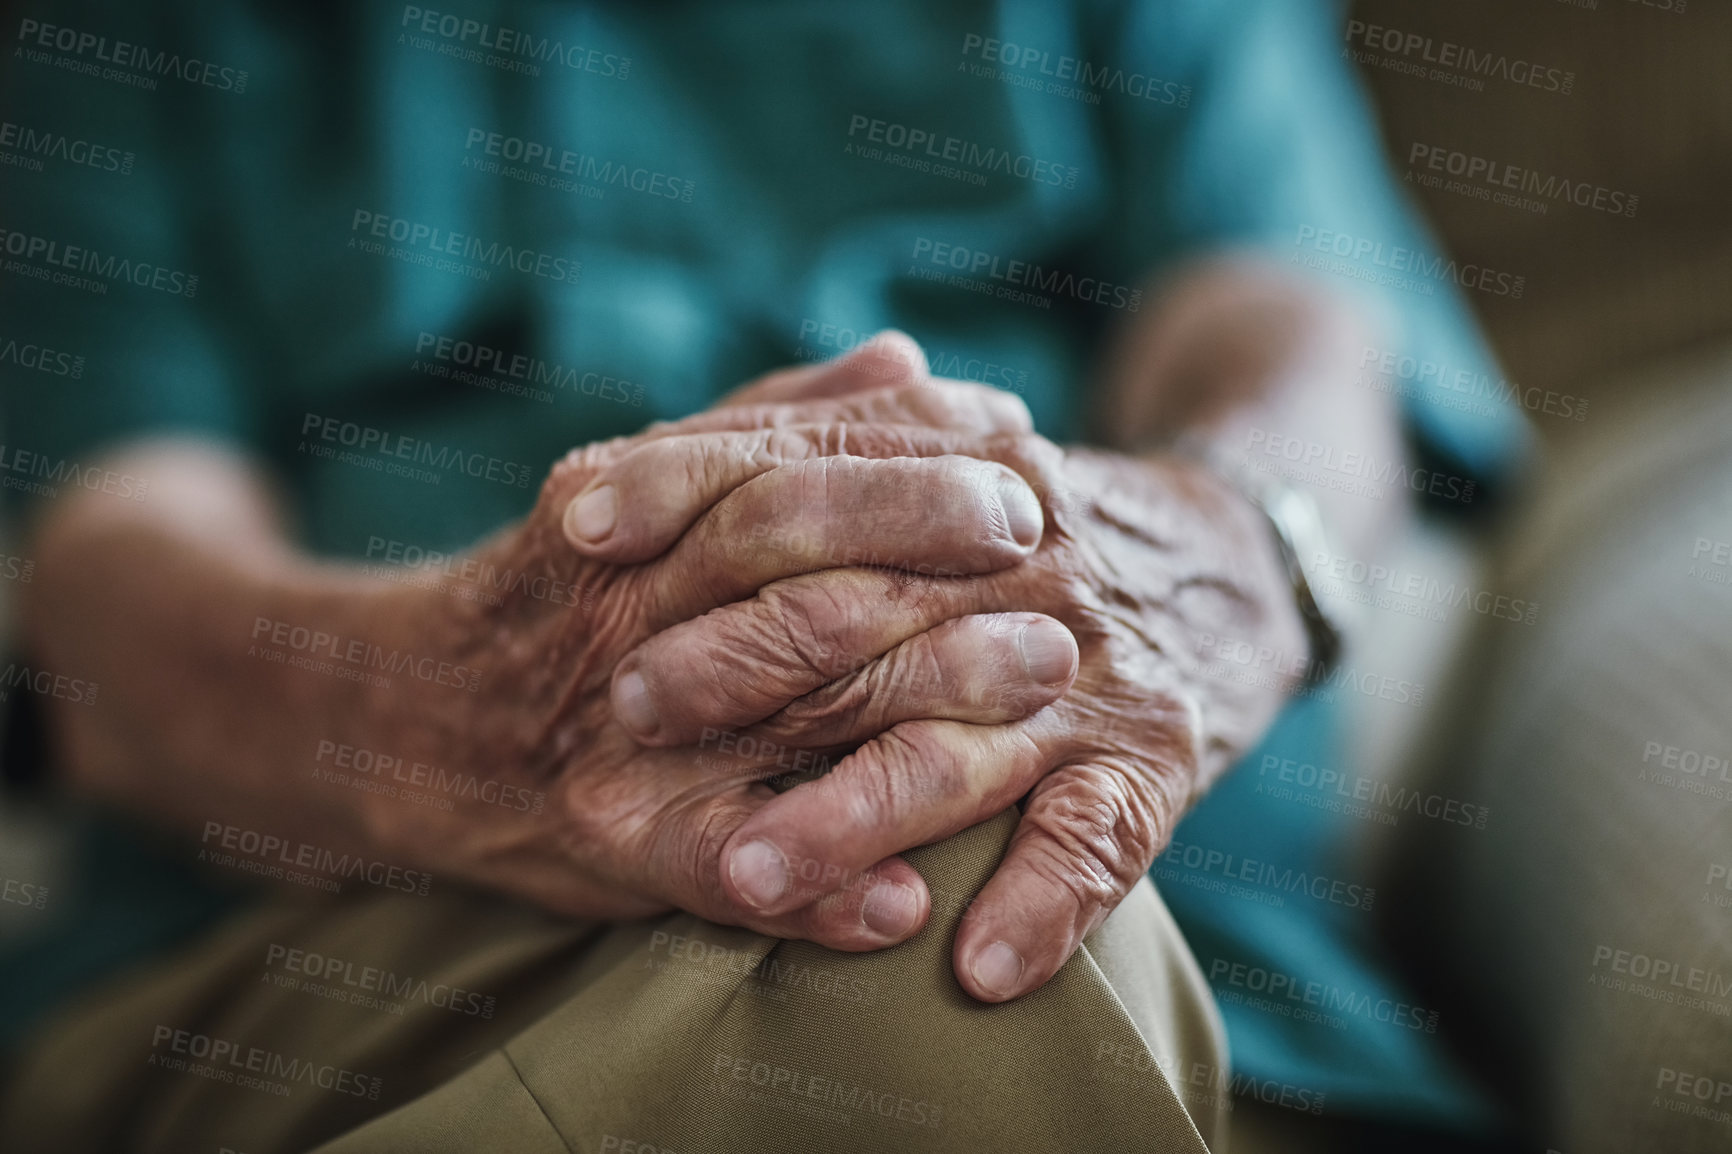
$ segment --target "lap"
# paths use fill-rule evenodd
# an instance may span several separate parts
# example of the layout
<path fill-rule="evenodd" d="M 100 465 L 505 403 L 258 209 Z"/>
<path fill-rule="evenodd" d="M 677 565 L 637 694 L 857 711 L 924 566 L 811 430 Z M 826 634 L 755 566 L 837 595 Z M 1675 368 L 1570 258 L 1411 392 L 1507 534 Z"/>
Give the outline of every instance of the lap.
<path fill-rule="evenodd" d="M 1045 989 L 1002 1007 L 973 1003 L 950 973 L 953 932 L 1008 842 L 1015 815 L 1009 814 L 909 856 L 934 891 L 933 921 L 909 944 L 872 954 L 844 954 L 708 923 L 684 914 L 619 925 L 558 920 L 481 895 L 388 896 L 276 905 L 241 919 L 190 953 L 92 1001 L 45 1036 L 0 1105 L 0 1148 L 283 1151 L 318 1147 L 327 1154 L 383 1150 L 633 1150 L 698 1151 L 1132 1149 L 1199 1151 L 1222 1134 L 1216 1109 L 1187 1110 L 1164 1070 L 1226 1067 L 1223 1038 L 1200 971 L 1146 880 Z"/>

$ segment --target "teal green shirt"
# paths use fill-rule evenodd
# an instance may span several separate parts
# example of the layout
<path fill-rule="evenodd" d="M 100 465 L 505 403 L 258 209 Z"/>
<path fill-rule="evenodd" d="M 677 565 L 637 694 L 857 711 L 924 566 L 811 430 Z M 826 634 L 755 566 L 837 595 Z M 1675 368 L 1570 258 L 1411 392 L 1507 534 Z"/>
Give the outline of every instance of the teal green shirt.
<path fill-rule="evenodd" d="M 1453 471 L 1492 482 L 1521 446 L 1522 425 L 1498 405 L 1456 406 L 1450 383 L 1496 375 L 1446 263 L 1384 171 L 1371 118 L 1345 63 L 1332 7 L 1298 0 L 652 3 L 198 3 L 146 6 L 113 1 L 15 25 L 0 130 L 0 482 L 11 497 L 123 482 L 87 468 L 104 444 L 153 432 L 194 431 L 240 443 L 288 482 L 310 547 L 337 554 L 460 547 L 526 510 L 549 463 L 571 447 L 705 408 L 718 394 L 774 366 L 835 355 L 882 326 L 905 328 L 927 347 L 936 370 L 1016 390 L 1050 437 L 1086 436 L 1090 379 L 1106 335 L 1147 307 L 1146 286 L 1187 259 L 1229 248 L 1259 250 L 1372 301 L 1393 334 L 1366 362 L 1410 366 L 1407 405 L 1416 442 Z M 1375 1063 L 1346 1037 L 1324 1050 L 1227 1007 L 1241 1068 L 1331 1091 L 1338 1107 L 1449 1111 L 1450 1094 L 1401 1087 L 1436 1077 L 1430 1039 L 1378 1038 Z M 1312 971 L 1353 952 L 1327 924 L 1271 928 L 1170 895 L 1193 934 L 1308 943 Z"/>
<path fill-rule="evenodd" d="M 546 465 L 571 446 L 705 407 L 717 394 L 777 364 L 833 355 L 872 330 L 895 324 L 927 344 L 936 369 L 1016 389 L 1055 438 L 1083 435 L 1087 383 L 1105 332 L 1144 307 L 1140 289 L 1180 260 L 1229 245 L 1264 248 L 1285 261 L 1312 260 L 1339 235 L 1432 251 L 1383 175 L 1367 115 L 1332 42 L 1327 8 L 1278 0 L 1263 3 L 683 4 L 467 4 L 460 15 L 411 5 L 181 3 L 158 16 L 110 2 L 56 24 L 21 22 L 8 65 L 1 327 L 6 479 L 14 494 L 83 463 L 103 441 L 185 427 L 240 441 L 292 483 L 312 546 L 354 555 L 382 536 L 429 548 L 459 547 L 527 508 Z M 1428 364 L 1490 368 L 1446 276 L 1383 292 L 1400 351 Z M 1512 422 L 1419 403 L 1415 427 L 1461 469 L 1490 474 L 1520 435 Z M 1340 290 L 1367 291 L 1354 275 L 1322 272 Z M 31 345 L 69 358 L 31 369 Z"/>

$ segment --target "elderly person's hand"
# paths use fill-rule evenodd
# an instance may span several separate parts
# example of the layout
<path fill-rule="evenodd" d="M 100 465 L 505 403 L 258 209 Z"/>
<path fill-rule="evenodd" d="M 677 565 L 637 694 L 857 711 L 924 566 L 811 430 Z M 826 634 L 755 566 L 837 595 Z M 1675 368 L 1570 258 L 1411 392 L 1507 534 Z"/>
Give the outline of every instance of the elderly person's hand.
<path fill-rule="evenodd" d="M 497 598 L 452 598 L 444 591 L 384 586 L 354 603 L 355 631 L 388 648 L 436 653 L 478 673 L 478 694 L 397 684 L 367 692 L 347 722 L 355 744 L 527 790 L 558 790 L 559 803 L 538 816 L 474 804 L 441 811 L 374 794 L 361 799 L 369 842 L 388 856 L 584 915 L 629 918 L 675 907 L 779 936 L 809 938 L 843 949 L 872 949 L 907 937 L 924 921 L 927 897 L 917 873 L 889 855 L 835 891 L 775 912 L 740 904 L 717 870 L 721 848 L 772 796 L 756 772 L 722 769 L 688 749 L 645 749 L 614 717 L 607 698 L 617 661 L 652 636 L 713 611 L 750 615 L 789 636 L 863 595 L 861 580 L 895 588 L 888 569 L 797 587 L 789 579 L 868 556 L 909 571 L 985 573 L 1022 563 L 1042 536 L 1041 505 L 1025 481 L 1006 465 L 943 452 L 936 424 L 982 435 L 1029 428 L 1021 403 L 972 385 L 932 383 L 895 348 L 883 344 L 840 362 L 772 378 L 849 386 L 837 398 L 755 406 L 744 393 L 729 407 L 574 452 L 554 467 L 530 516 L 466 558 L 465 569 L 527 578 L 501 581 Z M 941 718 L 978 726 L 1025 718 L 1058 697 L 1075 673 L 1075 646 L 1062 626 L 1034 612 L 916 614 L 928 635 L 920 651 L 934 673 L 823 729 L 826 743 L 860 743 L 907 719 Z M 656 560 L 580 558 L 570 545 L 602 530 L 618 552 L 654 528 L 655 517 L 591 481 L 645 447 L 694 443 L 742 447 L 757 460 L 789 463 L 750 482 L 672 458 L 661 480 L 676 490 L 701 495 L 708 511 Z M 784 694 L 792 676 L 780 651 L 734 652 L 727 691 L 755 701 Z M 890 611 L 882 596 L 859 605 L 852 644 L 879 653 L 874 641 L 910 617 Z M 707 725 L 707 701 L 662 697 L 658 709 L 684 733 Z M 920 517 L 908 518 L 902 495 L 921 494 Z"/>
<path fill-rule="evenodd" d="M 885 861 L 866 885 L 792 911 L 742 910 L 717 879 L 721 845 L 772 795 L 751 775 L 719 773 L 693 751 L 644 749 L 613 718 L 608 696 L 617 660 L 657 632 L 722 606 L 817 618 L 830 603 L 830 592 L 757 602 L 758 589 L 837 563 L 830 556 L 855 547 L 909 569 L 982 573 L 1022 563 L 1043 532 L 1039 499 L 1011 468 L 932 450 L 933 425 L 989 433 L 1030 427 L 1022 404 L 979 386 L 932 384 L 904 341 L 769 378 L 819 393 L 796 404 L 753 403 L 749 390 L 731 406 L 575 452 L 554 466 L 531 515 L 435 575 L 403 570 L 397 580 L 304 556 L 291 546 L 266 485 L 245 459 L 200 441 L 136 443 L 110 459 L 150 483 L 150 502 L 118 502 L 84 492 L 50 509 L 32 540 L 40 577 L 26 592 L 30 644 L 44 666 L 102 684 L 101 698 L 74 706 L 52 699 L 49 718 L 68 777 L 93 795 L 161 816 L 219 842 L 290 844 L 495 888 L 570 914 L 627 917 L 676 906 L 771 933 L 862 950 L 912 934 L 926 913 L 920 881 L 904 863 Z M 831 731 L 834 741 L 863 741 L 907 717 L 948 717 L 983 725 L 1029 716 L 1064 691 L 1075 663 L 1072 643 L 1059 624 L 1028 612 L 952 621 L 934 651 L 947 675 Z M 766 459 L 812 458 L 744 486 L 696 473 L 673 480 L 706 492 L 707 515 L 656 561 L 582 558 L 569 541 L 617 519 L 613 540 L 628 542 L 633 528 L 609 501 L 572 501 L 604 468 L 655 442 L 747 436 L 760 441 Z M 774 691 L 786 675 L 768 661 L 738 663 L 742 692 Z M 912 524 L 896 499 L 911 487 L 923 493 L 922 517 Z M 117 593 L 109 576 L 120 567 L 130 576 Z"/>
<path fill-rule="evenodd" d="M 997 1002 L 1044 984 L 1146 871 L 1194 796 L 1263 731 L 1292 677 L 1251 684 L 1202 676 L 1195 640 L 1202 635 L 1246 639 L 1302 663 L 1307 644 L 1268 525 L 1250 504 L 1207 471 L 1184 461 L 1063 450 L 1026 431 L 913 433 L 890 449 L 946 461 L 958 454 L 1009 465 L 1043 496 L 1047 529 L 1031 561 L 993 571 L 905 572 L 863 566 L 812 572 L 769 583 L 756 597 L 665 628 L 624 658 L 613 675 L 614 712 L 641 744 L 673 754 L 693 741 L 711 748 L 710 762 L 740 776 L 786 768 L 788 748 L 839 753 L 875 734 L 824 775 L 801 783 L 713 832 L 721 858 L 722 921 L 785 917 L 859 893 L 899 864 L 893 854 L 953 834 L 1026 799 L 1008 857 L 969 911 L 955 944 L 956 975 L 973 996 Z M 758 487 L 804 485 L 825 452 L 875 454 L 887 449 L 876 430 L 852 430 L 846 447 L 761 431 L 664 436 L 608 464 L 589 484 L 620 509 L 614 532 L 575 542 L 589 554 L 623 560 L 652 556 L 711 519 Z M 978 693 L 1012 664 L 971 615 L 1037 613 L 1060 621 L 1081 646 L 1080 674 L 1063 698 L 1031 715 L 993 723 L 934 699 L 931 686 Z M 921 471 L 908 467 L 873 472 L 872 520 L 828 530 L 807 521 L 780 537 L 832 562 L 871 566 L 921 553 L 935 561 L 928 525 L 946 507 Z M 573 820 L 598 836 L 657 844 L 662 814 L 623 800 L 596 808 L 597 794 L 580 778 L 566 798 Z M 1044 650 L 1022 653 L 1057 683 L 1068 681 L 1073 654 L 1066 637 L 1042 633 Z M 871 531 L 880 517 L 903 526 L 906 539 L 886 553 Z"/>

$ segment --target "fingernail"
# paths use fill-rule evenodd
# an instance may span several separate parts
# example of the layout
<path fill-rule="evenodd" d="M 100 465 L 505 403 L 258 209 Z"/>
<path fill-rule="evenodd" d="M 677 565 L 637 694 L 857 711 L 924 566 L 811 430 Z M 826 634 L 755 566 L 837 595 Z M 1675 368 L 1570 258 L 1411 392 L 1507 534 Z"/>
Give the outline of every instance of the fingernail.
<path fill-rule="evenodd" d="M 868 893 L 862 908 L 862 919 L 867 927 L 883 937 L 899 940 L 912 929 L 919 913 L 919 901 L 914 891 L 906 886 L 889 882 L 879 882 Z"/>
<path fill-rule="evenodd" d="M 1049 685 L 1060 683 L 1070 676 L 1075 666 L 1077 653 L 1069 631 L 1056 621 L 1042 620 L 1020 627 L 1017 636 L 1017 644 L 1025 672 L 1031 679 L 1039 683 Z"/>
<path fill-rule="evenodd" d="M 977 984 L 988 993 L 1001 997 L 1010 997 L 1019 990 L 1025 964 L 1015 949 L 1003 941 L 996 941 L 976 955 L 970 971 Z"/>
<path fill-rule="evenodd" d="M 1032 547 L 1040 542 L 1044 526 L 1044 520 L 1040 504 L 1030 488 L 1019 479 L 1006 477 L 999 482 L 999 500 L 1009 529 L 1016 542 L 1025 547 Z"/>
<path fill-rule="evenodd" d="M 761 839 L 749 842 L 734 852 L 729 860 L 729 875 L 735 887 L 748 903 L 759 909 L 767 908 L 781 897 L 788 887 L 789 875 L 786 861 L 780 850 L 770 842 Z"/>
<path fill-rule="evenodd" d="M 615 682 L 613 694 L 613 705 L 616 718 L 637 736 L 646 737 L 653 735 L 659 727 L 659 716 L 651 699 L 646 682 L 641 673 L 634 670 L 623 674 Z"/>
<path fill-rule="evenodd" d="M 613 530 L 617 520 L 618 502 L 615 487 L 610 484 L 604 484 L 579 496 L 568 505 L 564 520 L 565 533 L 575 541 L 596 543 L 606 538 Z"/>

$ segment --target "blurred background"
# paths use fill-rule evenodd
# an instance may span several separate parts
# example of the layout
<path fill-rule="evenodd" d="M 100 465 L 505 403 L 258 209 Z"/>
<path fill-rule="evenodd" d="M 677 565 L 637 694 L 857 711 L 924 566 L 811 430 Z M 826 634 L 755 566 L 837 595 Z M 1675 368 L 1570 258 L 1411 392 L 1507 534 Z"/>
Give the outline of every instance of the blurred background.
<path fill-rule="evenodd" d="M 1537 467 L 1490 542 L 1459 550 L 1423 530 L 1406 546 L 1413 571 L 1464 579 L 1540 606 L 1531 630 L 1471 615 L 1445 625 L 1383 613 L 1370 637 L 1390 667 L 1445 689 L 1427 716 L 1396 719 L 1366 708 L 1360 757 L 1391 779 L 1430 785 L 1490 808 L 1484 837 L 1450 838 L 1371 825 L 1361 848 L 1370 870 L 1387 883 L 1384 928 L 1406 967 L 1451 1022 L 1450 1043 L 1505 1116 L 1501 1135 L 1439 1137 L 1437 1147 L 1548 1150 L 1732 1149 L 1723 1115 L 1686 1137 L 1655 1138 L 1651 1119 L 1672 1106 L 1677 1078 L 1710 1073 L 1715 1095 L 1732 1072 L 1731 910 L 1719 883 L 1732 850 L 1724 774 L 1685 771 L 1692 749 L 1711 759 L 1732 752 L 1729 570 L 1707 560 L 1732 534 L 1732 91 L 1722 58 L 1732 39 L 1732 5 L 1675 0 L 1362 0 L 1351 5 L 1342 39 L 1375 103 L 1391 168 L 1455 257 L 1527 276 L 1523 298 L 1468 293 L 1541 442 Z M 1234 1120 L 1239 1150 L 1392 1149 L 1374 1131 L 1241 1101 Z M 1471 178 L 1451 152 L 1637 198 L 1628 216 L 1547 199 L 1544 210 L 1490 199 L 1500 189 Z M 1438 67 L 1448 44 L 1571 73 L 1568 93 Z M 1642 954 L 1700 974 L 1671 990 L 1641 989 Z"/>

